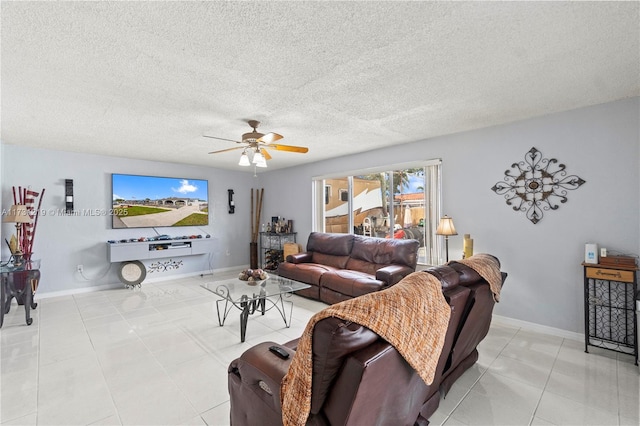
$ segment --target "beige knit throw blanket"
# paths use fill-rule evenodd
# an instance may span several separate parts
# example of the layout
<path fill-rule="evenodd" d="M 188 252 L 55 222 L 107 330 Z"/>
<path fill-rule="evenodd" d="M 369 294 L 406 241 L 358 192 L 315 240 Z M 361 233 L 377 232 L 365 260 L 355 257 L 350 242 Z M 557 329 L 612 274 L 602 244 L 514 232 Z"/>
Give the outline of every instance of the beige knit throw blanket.
<path fill-rule="evenodd" d="M 494 301 L 499 302 L 501 288 L 502 286 L 502 277 L 499 263 L 495 257 L 485 253 L 479 253 L 468 258 L 449 262 L 450 263 L 458 262 L 465 265 L 476 271 L 479 275 L 487 281 L 494 296 Z"/>
<path fill-rule="evenodd" d="M 335 317 L 362 325 L 370 329 L 394 346 L 397 350 L 427 384 L 433 383 L 436 368 L 443 346 L 450 315 L 450 307 L 442 294 L 441 285 L 438 279 L 425 272 L 414 272 L 395 285 L 385 290 L 368 294 L 332 305 L 314 315 L 309 321 L 299 341 L 296 353 L 293 358 L 288 371 L 281 384 L 282 419 L 285 426 L 305 424 L 310 410 L 311 398 L 312 363 L 312 335 L 316 322 L 328 317 Z"/>

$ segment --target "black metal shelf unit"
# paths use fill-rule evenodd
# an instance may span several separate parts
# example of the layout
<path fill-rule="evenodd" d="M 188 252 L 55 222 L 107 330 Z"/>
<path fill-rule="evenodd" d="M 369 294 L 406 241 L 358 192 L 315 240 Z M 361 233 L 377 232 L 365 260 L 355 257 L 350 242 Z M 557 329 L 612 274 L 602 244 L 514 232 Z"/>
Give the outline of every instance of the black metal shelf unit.
<path fill-rule="evenodd" d="M 260 232 L 260 264 L 263 269 L 273 271 L 277 270 L 279 263 L 284 262 L 284 245 L 287 243 L 296 243 L 296 233 L 282 233 Z"/>
<path fill-rule="evenodd" d="M 590 264 L 584 263 L 584 299 L 585 321 L 585 352 L 588 352 L 588 346 L 592 346 L 629 354 L 635 356 L 635 364 L 638 365 L 638 353 L 637 322 L 635 306 L 635 301 L 638 293 L 637 288 L 637 267 L 617 267 L 599 264 Z"/>

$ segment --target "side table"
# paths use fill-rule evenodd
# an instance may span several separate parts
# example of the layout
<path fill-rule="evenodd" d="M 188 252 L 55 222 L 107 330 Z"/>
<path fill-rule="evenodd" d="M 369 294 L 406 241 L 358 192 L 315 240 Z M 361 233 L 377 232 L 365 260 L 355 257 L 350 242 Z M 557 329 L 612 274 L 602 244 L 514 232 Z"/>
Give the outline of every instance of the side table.
<path fill-rule="evenodd" d="M 638 365 L 639 343 L 637 339 L 637 318 L 635 308 L 635 303 L 638 292 L 637 287 L 637 274 L 638 268 L 634 266 L 594 264 L 583 263 L 584 271 L 584 304 L 585 326 L 585 352 L 588 352 L 588 346 L 593 346 L 633 355 L 636 366 Z"/>
<path fill-rule="evenodd" d="M 24 264 L 17 266 L 10 264 L 0 266 L 0 329 L 4 321 L 4 315 L 10 311 L 12 299 L 15 298 L 18 304 L 23 304 L 25 309 L 25 321 L 27 325 L 31 325 L 33 320 L 30 316 L 30 309 L 36 309 L 37 305 L 33 300 L 33 296 L 40 280 L 39 261 L 27 261 Z"/>

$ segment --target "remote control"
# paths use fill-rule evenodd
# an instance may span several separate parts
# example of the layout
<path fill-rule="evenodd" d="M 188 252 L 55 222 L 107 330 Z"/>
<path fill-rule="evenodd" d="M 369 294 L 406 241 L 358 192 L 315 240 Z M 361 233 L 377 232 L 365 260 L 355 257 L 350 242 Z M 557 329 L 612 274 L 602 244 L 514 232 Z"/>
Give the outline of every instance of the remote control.
<path fill-rule="evenodd" d="M 289 354 L 287 351 L 280 347 L 276 346 L 271 346 L 269 349 L 271 352 L 275 354 L 279 357 L 283 359 L 285 359 L 289 358 Z"/>

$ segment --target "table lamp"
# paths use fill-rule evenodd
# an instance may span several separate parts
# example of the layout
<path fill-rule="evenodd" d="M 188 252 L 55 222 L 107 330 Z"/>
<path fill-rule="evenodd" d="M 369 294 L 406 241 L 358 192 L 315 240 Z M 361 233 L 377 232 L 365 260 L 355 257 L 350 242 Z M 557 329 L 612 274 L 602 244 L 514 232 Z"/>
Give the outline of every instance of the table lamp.
<path fill-rule="evenodd" d="M 17 246 L 14 251 L 10 245 L 10 250 L 12 251 L 12 255 L 22 255 L 21 246 L 21 229 L 23 223 L 31 223 L 32 220 L 25 205 L 13 205 L 9 210 L 7 216 L 3 220 L 3 222 L 8 223 L 15 223 L 16 225 Z"/>
<path fill-rule="evenodd" d="M 446 262 L 450 261 L 449 260 L 448 255 L 448 242 L 449 236 L 453 235 L 457 235 L 453 222 L 452 218 L 446 215 L 441 218 L 438 226 L 436 231 L 436 235 L 441 235 L 445 236 L 446 256 Z"/>

